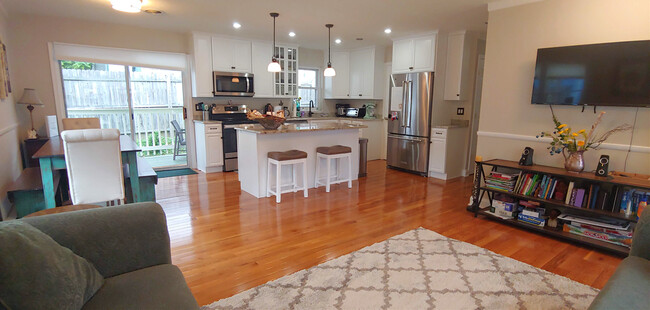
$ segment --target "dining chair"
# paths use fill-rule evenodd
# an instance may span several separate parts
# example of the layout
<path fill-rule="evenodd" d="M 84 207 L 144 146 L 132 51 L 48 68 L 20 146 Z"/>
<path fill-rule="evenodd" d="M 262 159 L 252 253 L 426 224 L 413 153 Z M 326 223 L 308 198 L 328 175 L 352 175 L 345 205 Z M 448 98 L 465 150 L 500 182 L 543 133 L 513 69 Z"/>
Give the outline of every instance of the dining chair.
<path fill-rule="evenodd" d="M 187 156 L 187 154 L 181 154 L 180 151 L 181 146 L 186 146 L 186 141 L 185 137 L 186 133 L 186 130 L 181 128 L 179 124 L 176 120 L 172 120 L 171 123 L 174 128 L 175 134 L 174 145 L 173 156 L 173 160 L 175 160 L 177 156 Z"/>
<path fill-rule="evenodd" d="M 89 129 L 101 129 L 101 123 L 99 118 L 65 118 L 61 120 L 63 125 L 63 130 L 68 130 Z"/>
<path fill-rule="evenodd" d="M 112 205 L 124 203 L 125 194 L 122 162 L 119 137 L 121 132 L 117 129 L 85 129 L 81 130 L 66 130 L 61 133 L 61 137 L 64 143 L 64 150 L 72 204 L 95 204 Z"/>

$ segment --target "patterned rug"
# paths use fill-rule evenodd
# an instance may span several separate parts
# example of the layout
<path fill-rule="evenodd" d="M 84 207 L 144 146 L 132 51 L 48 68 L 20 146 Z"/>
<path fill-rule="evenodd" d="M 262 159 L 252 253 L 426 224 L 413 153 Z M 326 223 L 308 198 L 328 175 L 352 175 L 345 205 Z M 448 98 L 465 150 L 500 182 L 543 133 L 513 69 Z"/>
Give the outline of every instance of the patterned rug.
<path fill-rule="evenodd" d="M 489 251 L 467 243 L 448 238 L 424 228 L 418 228 L 322 264 L 284 277 L 203 307 L 204 310 L 221 309 L 479 309 L 586 309 L 597 294 L 598 290 L 563 277 Z"/>

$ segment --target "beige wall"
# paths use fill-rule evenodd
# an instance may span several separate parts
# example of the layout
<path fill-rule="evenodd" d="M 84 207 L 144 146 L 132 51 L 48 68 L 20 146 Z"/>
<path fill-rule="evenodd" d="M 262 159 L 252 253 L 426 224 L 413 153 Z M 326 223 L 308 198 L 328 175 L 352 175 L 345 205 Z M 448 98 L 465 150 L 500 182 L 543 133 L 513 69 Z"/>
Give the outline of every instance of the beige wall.
<path fill-rule="evenodd" d="M 16 68 L 16 64 L 9 60 L 10 76 L 13 93 L 7 98 L 0 101 L 0 214 L 0 218 L 5 219 L 10 209 L 10 205 L 7 199 L 6 193 L 6 189 L 19 175 L 21 171 L 21 164 L 19 144 L 16 111 L 18 109 L 27 111 L 24 106 L 17 106 L 14 101 L 19 99 L 22 94 L 22 88 L 18 88 L 14 82 Z M 11 48 L 11 43 L 8 39 L 9 32 L 7 25 L 7 16 L 0 12 L 0 38 L 5 45 L 9 48 L 8 53 L 9 57 L 14 56 L 16 51 Z"/>
<path fill-rule="evenodd" d="M 10 48 L 11 54 L 9 60 L 12 67 L 13 78 L 12 82 L 17 90 L 27 87 L 36 89 L 45 106 L 34 110 L 34 122 L 39 134 L 45 134 L 44 123 L 44 116 L 56 114 L 47 42 L 56 42 L 120 48 L 138 49 L 152 51 L 187 53 L 188 47 L 187 35 L 183 34 L 114 24 L 98 23 L 72 19 L 30 15 L 22 15 L 12 14 L 9 23 L 11 44 Z M 28 127 L 28 113 L 21 108 L 18 112 L 21 138 Z"/>
<path fill-rule="evenodd" d="M 546 0 L 531 4 L 490 12 L 487 39 L 486 62 L 481 111 L 477 154 L 485 159 L 498 158 L 517 160 L 524 146 L 531 146 L 536 150 L 534 159 L 536 163 L 557 166 L 563 166 L 562 156 L 549 156 L 544 143 L 483 135 L 482 132 L 514 134 L 530 138 L 542 131 L 552 129 L 551 114 L 548 105 L 530 105 L 537 48 L 547 47 L 650 39 L 650 0 L 628 0 L 624 1 L 606 0 Z M 650 174 L 650 108 L 641 108 L 638 113 L 638 119 L 632 143 L 645 152 L 630 152 L 626 171 Z M 593 109 L 587 109 L 582 114 L 579 107 L 556 107 L 555 111 L 559 119 L 575 128 L 588 128 L 595 119 Z M 599 107 L 597 111 L 606 111 L 601 130 L 612 128 L 622 123 L 633 124 L 636 108 Z M 607 149 L 586 152 L 586 170 L 594 170 L 599 154 L 610 154 L 610 170 L 623 171 L 626 152 Z M 625 145 L 630 143 L 631 131 L 613 137 L 607 142 Z"/>

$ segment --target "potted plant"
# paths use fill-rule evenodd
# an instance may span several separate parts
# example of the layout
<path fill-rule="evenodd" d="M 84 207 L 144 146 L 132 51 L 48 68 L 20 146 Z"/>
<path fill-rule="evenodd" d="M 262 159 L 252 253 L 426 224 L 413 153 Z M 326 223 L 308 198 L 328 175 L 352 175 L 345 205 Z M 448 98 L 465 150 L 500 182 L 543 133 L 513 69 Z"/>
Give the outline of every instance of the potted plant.
<path fill-rule="evenodd" d="M 536 138 L 545 137 L 553 138 L 548 148 L 551 155 L 562 153 L 565 160 L 565 170 L 572 172 L 582 172 L 584 169 L 584 164 L 583 153 L 590 149 L 596 149 L 613 134 L 624 131 L 630 130 L 632 126 L 624 124 L 598 135 L 595 132 L 596 127 L 599 125 L 605 112 L 600 112 L 588 133 L 585 129 L 581 129 L 574 132 L 570 126 L 559 121 L 551 108 L 555 129 L 551 132 L 542 132 Z"/>

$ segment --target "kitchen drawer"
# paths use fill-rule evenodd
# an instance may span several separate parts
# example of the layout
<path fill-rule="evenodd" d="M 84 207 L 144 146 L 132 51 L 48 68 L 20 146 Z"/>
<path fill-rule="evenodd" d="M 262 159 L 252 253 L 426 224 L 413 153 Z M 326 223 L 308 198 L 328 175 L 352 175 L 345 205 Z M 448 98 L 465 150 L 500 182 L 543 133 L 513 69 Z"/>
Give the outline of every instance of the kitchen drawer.
<path fill-rule="evenodd" d="M 431 139 L 446 139 L 447 135 L 447 129 L 441 128 L 433 128 L 431 134 Z"/>
<path fill-rule="evenodd" d="M 219 123 L 219 125 L 205 125 L 206 135 L 215 134 L 221 134 L 222 132 L 222 127 Z"/>

